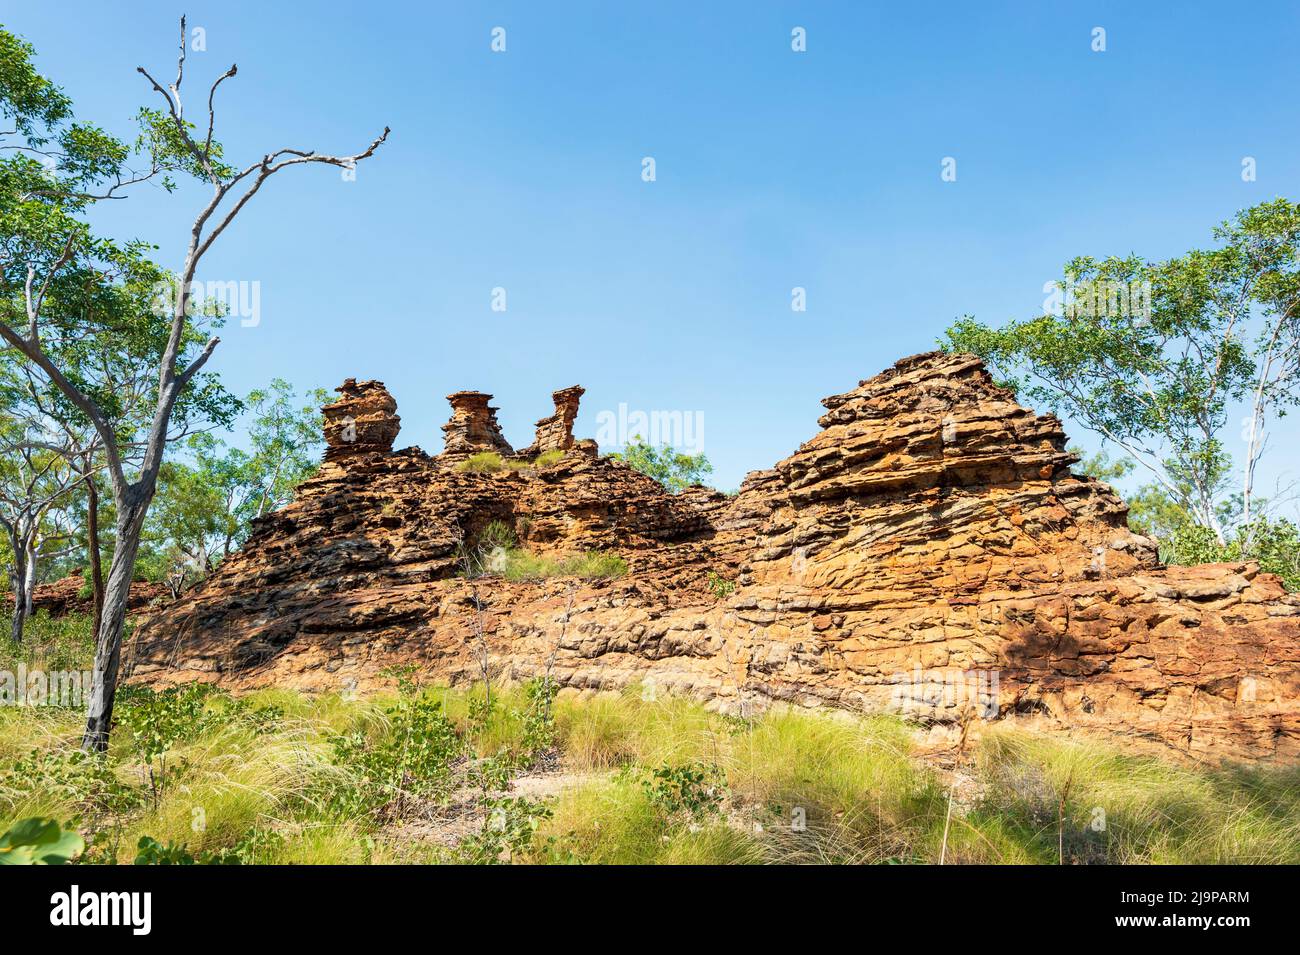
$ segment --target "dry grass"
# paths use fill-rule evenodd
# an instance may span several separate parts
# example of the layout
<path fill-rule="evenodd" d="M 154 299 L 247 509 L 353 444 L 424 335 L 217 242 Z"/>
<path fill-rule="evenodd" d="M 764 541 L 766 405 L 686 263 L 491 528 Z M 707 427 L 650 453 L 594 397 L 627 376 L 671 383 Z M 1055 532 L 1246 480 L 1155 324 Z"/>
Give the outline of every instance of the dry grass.
<path fill-rule="evenodd" d="M 917 756 L 908 724 L 890 717 L 863 718 L 777 708 L 749 722 L 720 716 L 691 701 L 633 688 L 620 694 L 562 695 L 555 707 L 557 752 L 547 765 L 567 769 L 572 786 L 520 785 L 517 793 L 544 800 L 551 812 L 525 856 L 535 862 L 670 863 L 938 862 L 959 863 L 1300 863 L 1300 766 L 1193 768 L 1126 754 L 1100 744 L 989 730 L 972 750 L 962 791 L 948 820 L 949 781 Z M 186 845 L 191 852 L 239 852 L 246 862 L 417 863 L 449 858 L 438 837 L 438 813 L 417 805 L 412 817 L 340 816 L 329 808 L 329 793 L 358 783 L 354 768 L 336 763 L 331 737 L 353 732 L 378 741 L 393 731 L 384 700 L 262 690 L 235 706 L 219 695 L 210 700 L 203 730 L 173 746 L 168 765 L 184 767 L 154 803 L 143 766 L 120 734 L 98 776 L 75 763 L 81 716 L 69 710 L 6 707 L 0 714 L 0 832 L 17 819 L 38 815 L 76 821 L 86 834 L 98 833 L 97 858 L 129 862 L 141 835 Z M 483 690 L 429 689 L 479 757 L 522 752 L 526 700 L 519 688 L 497 687 L 491 716 L 473 722 L 471 703 Z M 694 815 L 668 810 L 651 795 L 651 770 L 698 767 L 717 796 L 717 808 Z M 46 767 L 23 776 L 21 765 Z"/>

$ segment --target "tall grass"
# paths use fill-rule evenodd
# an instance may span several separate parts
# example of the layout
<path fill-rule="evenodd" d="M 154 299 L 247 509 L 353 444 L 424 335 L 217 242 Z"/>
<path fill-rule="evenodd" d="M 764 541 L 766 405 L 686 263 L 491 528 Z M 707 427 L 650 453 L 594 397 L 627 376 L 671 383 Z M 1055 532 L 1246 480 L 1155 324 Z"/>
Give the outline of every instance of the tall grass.
<path fill-rule="evenodd" d="M 976 828 L 993 825 L 1007 828 L 1034 861 L 1182 864 L 1295 864 L 1300 861 L 1300 766 L 1223 766 L 1215 768 L 1181 766 L 1152 757 L 1129 755 L 1101 743 L 1040 737 L 1005 731 L 987 735 L 977 755 L 986 795 L 971 815 Z"/>
<path fill-rule="evenodd" d="M 551 810 L 523 858 L 542 863 L 676 864 L 937 862 L 960 863 L 1300 863 L 1300 767 L 1193 767 L 1126 753 L 1100 743 L 990 728 L 970 755 L 944 836 L 951 778 L 915 748 L 913 728 L 899 719 L 775 708 L 747 722 L 720 715 L 695 702 L 634 687 L 621 693 L 563 694 L 554 704 L 556 752 L 532 773 L 533 794 Z M 78 752 L 81 712 L 50 707 L 0 707 L 0 831 L 30 815 L 75 821 L 92 840 L 92 860 L 130 862 L 142 836 L 260 863 L 419 863 L 452 859 L 450 844 L 478 824 L 455 826 L 459 814 L 475 812 L 473 800 L 453 793 L 446 803 L 414 802 L 399 818 L 369 811 L 341 813 L 331 795 L 363 785 L 357 767 L 339 760 L 332 740 L 352 733 L 377 742 L 392 737 L 394 695 L 363 699 L 266 689 L 235 700 L 218 693 L 205 700 L 202 720 L 172 745 L 167 764 L 181 769 L 156 796 L 128 733 L 117 731 L 106 761 L 85 760 Z M 485 710 L 483 688 L 426 688 L 466 742 L 465 761 L 526 756 L 528 698 L 518 686 L 493 686 L 494 706 Z M 654 790 L 656 775 L 686 769 L 709 782 L 703 810 L 672 808 Z M 56 660 L 77 641 L 64 634 L 27 648 Z"/>

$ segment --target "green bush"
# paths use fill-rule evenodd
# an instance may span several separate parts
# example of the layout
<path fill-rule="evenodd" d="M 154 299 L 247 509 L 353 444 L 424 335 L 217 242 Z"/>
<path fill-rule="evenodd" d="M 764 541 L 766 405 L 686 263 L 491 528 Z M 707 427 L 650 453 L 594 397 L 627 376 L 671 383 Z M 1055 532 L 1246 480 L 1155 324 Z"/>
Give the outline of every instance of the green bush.
<path fill-rule="evenodd" d="M 477 547 L 481 551 L 491 551 L 497 548 L 509 550 L 517 547 L 517 540 L 514 532 L 504 521 L 494 520 L 487 524 L 479 534 Z"/>
<path fill-rule="evenodd" d="M 439 702 L 422 696 L 405 697 L 386 711 L 390 721 L 389 731 L 376 742 L 360 731 L 337 736 L 332 739 L 335 763 L 350 770 L 356 779 L 355 786 L 337 786 L 326 798 L 338 814 L 345 817 L 362 813 L 377 813 L 383 816 L 400 816 L 411 800 L 438 800 L 446 797 L 452 782 L 452 763 L 463 751 L 462 741 L 454 725 L 443 712 Z"/>
<path fill-rule="evenodd" d="M 714 469 L 705 454 L 691 455 L 682 453 L 667 445 L 657 447 L 650 444 L 637 434 L 621 452 L 615 452 L 608 455 L 610 459 L 622 461 L 632 468 L 656 480 L 673 493 L 677 493 L 690 486 L 699 485 Z"/>
<path fill-rule="evenodd" d="M 457 470 L 469 473 L 475 473 L 490 474 L 502 471 L 506 466 L 500 454 L 493 452 L 480 452 L 469 457 L 457 465 Z"/>
<path fill-rule="evenodd" d="M 107 756 L 70 747 L 34 748 L 0 772 L 0 807 L 11 808 L 34 802 L 63 807 L 80 816 L 92 819 L 130 811 L 141 805 L 142 799 L 138 790 L 120 780 Z"/>
<path fill-rule="evenodd" d="M 696 764 L 666 765 L 651 771 L 642 778 L 641 785 L 652 805 L 670 819 L 677 817 L 700 819 L 720 811 L 725 783 L 724 774 L 715 766 L 704 766 Z"/>
<path fill-rule="evenodd" d="M 1239 528 L 1230 536 L 1226 545 L 1220 545 L 1209 528 L 1188 524 L 1178 529 L 1160 542 L 1160 556 L 1163 563 L 1182 565 L 1250 560 L 1258 561 L 1261 570 L 1281 577 L 1287 590 L 1294 592 L 1300 590 L 1300 528 L 1286 519 L 1275 520 L 1261 519 L 1253 524 L 1250 545 L 1246 544 L 1247 534 Z"/>
<path fill-rule="evenodd" d="M 156 808 L 165 793 L 166 787 L 185 771 L 184 761 L 169 761 L 169 755 L 176 744 L 194 739 L 211 727 L 211 719 L 206 712 L 208 700 L 220 691 L 208 684 L 199 683 L 157 691 L 144 687 L 127 686 L 118 698 L 115 715 L 115 724 L 120 735 L 124 730 L 127 747 L 142 763 Z"/>
<path fill-rule="evenodd" d="M 544 468 L 549 467 L 557 463 L 565 457 L 565 452 L 558 449 L 554 449 L 541 453 L 532 463 L 535 468 Z"/>
<path fill-rule="evenodd" d="M 712 593 L 719 599 L 724 599 L 734 593 L 736 586 L 733 581 L 728 580 L 715 572 L 710 571 L 707 578 L 708 585 Z"/>
<path fill-rule="evenodd" d="M 485 814 L 480 830 L 462 840 L 457 846 L 455 861 L 468 864 L 493 864 L 513 861 L 531 850 L 535 833 L 542 822 L 551 818 L 552 811 L 542 803 L 523 797 L 501 797 L 484 801 L 481 806 Z"/>
<path fill-rule="evenodd" d="M 94 650 L 93 621 L 91 615 L 71 613 L 52 618 L 47 610 L 41 609 L 26 621 L 22 643 L 16 646 L 8 638 L 0 640 L 0 668 L 16 670 L 19 664 L 25 664 L 29 670 L 40 669 L 47 671 L 85 671 L 91 668 Z"/>
<path fill-rule="evenodd" d="M 594 551 L 559 559 L 540 556 L 520 549 L 507 553 L 503 576 L 512 581 L 534 581 L 562 577 L 577 577 L 585 579 L 611 579 L 627 574 L 627 563 L 617 555 Z"/>
<path fill-rule="evenodd" d="M 191 853 L 184 844 L 169 842 L 165 845 L 148 836 L 142 836 L 139 841 L 133 865 L 239 865 L 243 862 L 238 853 L 201 851 L 196 854 Z"/>

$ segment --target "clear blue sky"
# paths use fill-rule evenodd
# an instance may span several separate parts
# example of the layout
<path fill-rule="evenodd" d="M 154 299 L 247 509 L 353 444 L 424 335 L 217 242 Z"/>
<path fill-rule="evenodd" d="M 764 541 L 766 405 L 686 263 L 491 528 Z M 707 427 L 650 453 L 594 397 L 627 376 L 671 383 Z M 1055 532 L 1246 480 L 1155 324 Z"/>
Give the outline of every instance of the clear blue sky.
<path fill-rule="evenodd" d="M 199 278 L 261 282 L 261 325 L 227 328 L 214 365 L 240 393 L 280 375 L 300 386 L 334 386 L 347 376 L 385 380 L 404 420 L 400 442 L 440 451 L 447 392 L 470 387 L 495 393 L 508 439 L 522 447 L 558 386 L 587 386 L 578 431 L 593 436 L 601 409 L 701 410 L 717 486 L 735 488 L 747 470 L 771 465 L 815 433 L 820 397 L 846 390 L 903 356 L 930 349 L 946 325 L 965 312 L 992 323 L 1040 312 L 1044 285 L 1072 255 L 1138 252 L 1153 259 L 1209 243 L 1211 226 L 1243 206 L 1299 191 L 1300 4 L 998 3 L 718 2 L 312 3 L 308 14 L 274 2 L 135 3 L 3 1 L 0 21 L 37 45 L 40 67 L 71 94 L 80 114 L 125 134 L 135 107 L 151 101 L 137 64 L 171 77 L 179 13 L 206 32 L 207 51 L 189 55 L 190 106 L 196 114 L 208 81 L 235 61 L 241 70 L 221 91 L 218 135 L 239 161 L 284 144 L 350 153 L 390 124 L 391 141 L 346 184 L 335 169 L 303 169 L 273 179 L 205 263 Z M 161 260 L 175 267 L 199 191 L 149 192 L 113 206 L 105 228 L 159 243 Z M 1300 473 L 1300 451 L 1280 433 L 1266 484 L 1282 470 Z M 807 312 L 790 311 L 791 287 L 807 288 Z M 791 52 L 790 29 L 807 28 L 807 53 Z M 508 312 L 490 311 L 491 289 L 507 288 Z M 1257 158 L 1258 181 L 1241 181 L 1241 157 Z M 957 158 L 957 182 L 940 181 L 942 157 Z M 494 26 L 506 28 L 507 52 L 489 50 Z M 641 181 L 642 157 L 656 158 L 657 182 Z M 1107 29 L 1107 52 L 1091 51 L 1093 27 Z"/>

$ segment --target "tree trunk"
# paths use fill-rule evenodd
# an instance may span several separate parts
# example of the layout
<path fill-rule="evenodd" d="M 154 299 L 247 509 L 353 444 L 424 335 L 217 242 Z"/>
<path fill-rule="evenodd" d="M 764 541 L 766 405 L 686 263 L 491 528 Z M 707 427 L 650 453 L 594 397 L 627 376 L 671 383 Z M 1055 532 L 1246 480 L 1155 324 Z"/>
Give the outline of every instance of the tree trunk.
<path fill-rule="evenodd" d="M 13 554 L 10 574 L 14 603 L 11 621 L 11 639 L 14 644 L 21 644 L 26 620 L 28 615 L 29 597 L 27 590 L 28 575 L 25 563 L 27 550 L 25 546 L 11 538 L 11 549 Z"/>
<path fill-rule="evenodd" d="M 103 752 L 107 749 L 118 680 L 121 651 L 130 587 L 142 529 L 149 501 L 152 495 L 135 486 L 118 503 L 117 535 L 105 593 L 101 624 L 97 636 L 93 668 L 92 686 L 82 747 L 87 750 Z"/>
<path fill-rule="evenodd" d="M 90 562 L 91 580 L 93 596 L 93 632 L 98 636 L 102 625 L 104 602 L 104 584 L 100 545 L 98 514 L 98 488 L 93 478 L 87 477 L 86 481 L 88 505 L 87 524 L 87 548 Z"/>
<path fill-rule="evenodd" d="M 34 614 L 34 590 L 37 580 L 37 555 L 34 536 L 28 541 L 27 548 L 26 563 L 25 604 L 24 617 L 29 618 Z"/>

